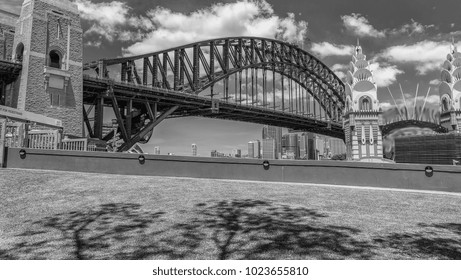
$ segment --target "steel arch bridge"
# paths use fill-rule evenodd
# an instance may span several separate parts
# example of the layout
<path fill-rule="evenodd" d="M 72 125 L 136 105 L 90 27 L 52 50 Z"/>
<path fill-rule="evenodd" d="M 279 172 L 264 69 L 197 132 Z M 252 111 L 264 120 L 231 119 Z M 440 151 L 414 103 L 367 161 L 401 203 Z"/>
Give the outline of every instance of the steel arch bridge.
<path fill-rule="evenodd" d="M 102 135 L 103 106 L 111 106 L 117 118 L 120 133 L 124 141 L 119 151 L 126 150 L 137 142 L 147 138 L 155 126 L 165 118 L 191 116 L 199 116 L 260 123 L 313 132 L 340 138 L 345 138 L 342 126 L 342 114 L 345 104 L 345 87 L 339 78 L 317 58 L 293 44 L 271 39 L 252 37 L 234 37 L 208 40 L 147 54 L 113 59 L 104 59 L 84 65 L 84 102 L 87 106 L 84 110 L 84 119 L 90 136 L 106 140 L 113 135 Z M 93 118 L 88 117 L 94 108 Z M 144 122 L 144 118 L 150 119 L 150 123 Z"/>

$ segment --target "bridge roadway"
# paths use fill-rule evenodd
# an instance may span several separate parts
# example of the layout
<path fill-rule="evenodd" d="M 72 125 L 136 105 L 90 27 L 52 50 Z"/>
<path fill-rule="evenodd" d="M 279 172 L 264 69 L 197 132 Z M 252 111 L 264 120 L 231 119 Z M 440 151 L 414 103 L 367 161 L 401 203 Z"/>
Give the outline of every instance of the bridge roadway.
<path fill-rule="evenodd" d="M 111 87 L 117 100 L 132 100 L 133 104 L 137 103 L 142 104 L 146 102 L 158 104 L 158 111 L 163 111 L 174 106 L 180 106 L 169 118 L 178 117 L 197 116 L 238 121 L 249 122 L 284 127 L 291 129 L 316 133 L 344 139 L 344 133 L 341 122 L 318 120 L 309 116 L 278 110 L 268 109 L 266 108 L 214 99 L 207 97 L 160 88 L 138 85 L 93 77 L 88 75 L 84 75 L 83 90 L 84 88 L 84 103 L 89 105 L 94 104 L 94 99 L 99 96 L 105 97 L 105 105 L 112 105 L 108 90 Z M 219 110 L 214 113 L 212 109 L 213 102 L 219 102 Z"/>

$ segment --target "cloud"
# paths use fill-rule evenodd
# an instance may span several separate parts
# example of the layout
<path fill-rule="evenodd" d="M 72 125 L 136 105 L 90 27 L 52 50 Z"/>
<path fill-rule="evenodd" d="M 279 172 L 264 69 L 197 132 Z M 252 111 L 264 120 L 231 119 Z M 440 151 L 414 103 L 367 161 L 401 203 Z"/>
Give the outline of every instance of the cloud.
<path fill-rule="evenodd" d="M 385 35 L 399 35 L 404 34 L 406 35 L 421 34 L 425 32 L 427 28 L 431 28 L 435 25 L 424 25 L 415 21 L 414 19 L 411 19 L 411 22 L 403 25 L 399 28 L 378 30 L 369 23 L 368 19 L 359 14 L 353 13 L 351 15 L 347 15 L 341 16 L 343 23 L 347 30 L 351 32 L 355 35 L 361 37 L 369 37 L 382 38 L 387 36 Z"/>
<path fill-rule="evenodd" d="M 386 110 L 391 108 L 395 106 L 389 102 L 380 102 L 379 104 L 383 110 Z"/>
<path fill-rule="evenodd" d="M 329 68 L 336 74 L 336 76 L 342 80 L 342 79 L 346 78 L 346 74 L 343 72 L 349 68 L 349 66 L 344 64 L 335 64 Z"/>
<path fill-rule="evenodd" d="M 438 105 L 440 102 L 440 96 L 438 95 L 429 95 L 426 102 L 431 104 Z M 421 97 L 422 100 L 424 100 L 424 97 Z M 419 100 L 419 97 L 418 98 Z"/>
<path fill-rule="evenodd" d="M 346 70 L 350 67 L 348 65 L 344 64 L 335 64 L 329 68 L 334 71 L 341 71 Z"/>
<path fill-rule="evenodd" d="M 335 56 L 352 56 L 352 55 L 354 48 L 352 45 L 338 45 L 327 42 L 323 42 L 321 43 L 313 43 L 311 49 L 311 51 L 320 56 L 320 57 Z"/>
<path fill-rule="evenodd" d="M 360 37 L 377 37 L 375 38 L 385 37 L 385 31 L 379 31 L 372 26 L 367 19 L 359 14 L 353 13 L 351 15 L 347 15 L 341 16 L 343 23 L 347 30 L 351 31 L 354 34 Z"/>
<path fill-rule="evenodd" d="M 440 84 L 440 80 L 438 79 L 434 79 L 430 81 L 429 84 L 434 86 L 438 86 Z"/>
<path fill-rule="evenodd" d="M 86 36 L 96 35 L 99 39 L 99 40 L 103 38 L 110 42 L 119 39 L 120 34 L 122 34 L 122 30 L 128 27 L 135 27 L 138 22 L 137 18 L 130 15 L 131 8 L 126 3 L 117 1 L 98 3 L 94 3 L 89 0 L 76 0 L 75 2 L 79 8 L 81 18 L 91 23 L 91 27 L 83 33 Z"/>
<path fill-rule="evenodd" d="M 296 21 L 294 14 L 290 13 L 284 18 L 275 15 L 271 5 L 264 0 L 259 1 L 253 0 L 241 0 L 231 3 L 221 3 L 187 14 L 172 11 L 161 6 L 147 12 L 146 16 L 136 19 L 145 22 L 144 33 L 141 40 L 124 49 L 124 55 L 142 54 L 207 39 L 231 36 L 253 36 L 271 38 L 297 43 L 302 43 L 307 33 L 307 21 Z M 150 28 L 148 22 L 152 23 Z"/>
<path fill-rule="evenodd" d="M 409 34 L 410 36 L 416 33 L 424 33 L 427 28 L 431 28 L 435 26 L 433 25 L 421 25 L 423 24 L 417 22 L 412 19 L 411 18 L 411 23 L 405 24 L 399 28 L 398 29 L 394 29 L 389 33 L 394 34 Z"/>
<path fill-rule="evenodd" d="M 391 46 L 378 55 L 379 57 L 392 62 L 397 63 L 413 64 L 418 74 L 423 75 L 431 71 L 439 70 L 444 60 L 446 55 L 449 51 L 450 43 L 446 41 L 442 42 L 437 42 L 426 40 L 410 45 L 403 45 Z"/>
<path fill-rule="evenodd" d="M 94 47 L 99 48 L 101 45 L 101 41 L 86 41 L 85 46 L 92 47 Z"/>
<path fill-rule="evenodd" d="M 386 87 L 392 85 L 396 80 L 397 75 L 402 74 L 405 72 L 393 65 L 379 64 L 375 62 L 370 64 L 370 68 L 373 72 L 373 77 L 375 82 L 378 87 Z"/>

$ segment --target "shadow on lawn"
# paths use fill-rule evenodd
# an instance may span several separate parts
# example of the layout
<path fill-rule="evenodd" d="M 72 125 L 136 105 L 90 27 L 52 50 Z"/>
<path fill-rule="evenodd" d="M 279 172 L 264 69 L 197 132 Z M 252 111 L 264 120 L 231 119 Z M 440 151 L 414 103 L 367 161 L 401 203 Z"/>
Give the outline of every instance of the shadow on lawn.
<path fill-rule="evenodd" d="M 123 203 L 102 204 L 96 209 L 63 213 L 42 219 L 31 224 L 32 230 L 28 230 L 18 236 L 22 241 L 7 251 L 0 251 L 0 258 L 46 259 L 50 258 L 81 259 L 141 259 L 152 253 L 162 251 L 150 239 L 163 231 L 150 231 L 151 227 L 160 220 L 163 213 L 159 212 L 154 213 L 143 211 L 138 204 Z"/>
<path fill-rule="evenodd" d="M 282 259 L 291 258 L 339 259 L 344 258 L 370 258 L 372 246 L 366 242 L 357 241 L 352 236 L 360 231 L 353 228 L 330 226 L 317 221 L 327 216 L 313 210 L 302 208 L 293 208 L 289 206 L 274 204 L 267 201 L 247 199 L 243 200 L 221 201 L 207 204 L 203 203 L 195 205 L 194 210 L 197 214 L 194 219 L 185 223 L 176 225 L 175 229 L 182 233 L 182 240 L 176 240 L 176 247 L 186 246 L 185 251 L 193 252 L 203 242 L 211 240 L 217 249 L 215 258 L 222 259 L 267 259 L 278 258 Z"/>
<path fill-rule="evenodd" d="M 432 224 L 421 224 L 418 225 L 421 227 L 421 231 L 414 233 L 395 233 L 382 238 L 374 238 L 376 243 L 383 247 L 389 247 L 398 250 L 402 254 L 414 259 L 461 259 L 461 224 L 452 223 Z"/>

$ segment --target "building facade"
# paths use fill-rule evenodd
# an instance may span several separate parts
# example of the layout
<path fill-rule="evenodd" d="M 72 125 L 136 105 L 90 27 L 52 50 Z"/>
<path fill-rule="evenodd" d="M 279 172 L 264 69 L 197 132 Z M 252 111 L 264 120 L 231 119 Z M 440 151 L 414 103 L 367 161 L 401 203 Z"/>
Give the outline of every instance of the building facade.
<path fill-rule="evenodd" d="M 382 117 L 382 112 L 377 95 L 377 87 L 374 81 L 372 72 L 360 45 L 356 45 L 346 80 L 346 103 L 343 121 L 343 126 L 345 134 L 347 160 L 370 161 L 382 161 L 383 157 L 383 149 L 381 129 L 383 124 Z"/>
<path fill-rule="evenodd" d="M 309 134 L 307 133 L 303 133 L 298 137 L 299 145 L 299 158 L 304 160 L 309 159 Z"/>
<path fill-rule="evenodd" d="M 16 24 L 13 47 L 13 59 L 22 62 L 22 71 L 19 81 L 19 87 L 7 100 L 6 105 L 12 107 L 58 119 L 62 121 L 64 129 L 63 133 L 82 137 L 83 109 L 83 59 L 82 30 L 77 5 L 67 0 L 24 0 L 21 12 Z"/>
<path fill-rule="evenodd" d="M 290 133 L 282 136 L 282 147 L 283 157 L 287 159 L 299 159 L 299 151 L 298 134 L 294 133 Z"/>
<path fill-rule="evenodd" d="M 262 139 L 274 139 L 275 141 L 275 157 L 276 159 L 280 159 L 282 155 L 282 129 L 283 128 L 274 126 L 265 125 L 263 126 L 262 135 Z"/>
<path fill-rule="evenodd" d="M 441 100 L 441 112 L 440 121 L 442 126 L 446 127 L 450 131 L 461 133 L 461 54 L 453 41 L 448 55 L 442 67 L 441 78 L 441 82 L 439 86 L 439 93 Z"/>
<path fill-rule="evenodd" d="M 191 146 L 192 152 L 192 156 L 197 156 L 197 145 L 196 144 L 192 144 Z"/>
<path fill-rule="evenodd" d="M 248 158 L 260 158 L 260 141 L 258 140 L 248 141 Z"/>
<path fill-rule="evenodd" d="M 262 158 L 265 159 L 276 159 L 276 143 L 275 139 L 269 138 L 267 138 L 262 140 Z"/>

